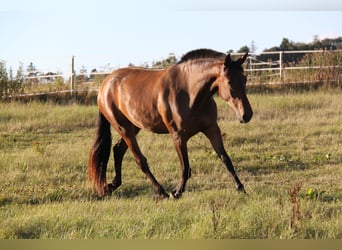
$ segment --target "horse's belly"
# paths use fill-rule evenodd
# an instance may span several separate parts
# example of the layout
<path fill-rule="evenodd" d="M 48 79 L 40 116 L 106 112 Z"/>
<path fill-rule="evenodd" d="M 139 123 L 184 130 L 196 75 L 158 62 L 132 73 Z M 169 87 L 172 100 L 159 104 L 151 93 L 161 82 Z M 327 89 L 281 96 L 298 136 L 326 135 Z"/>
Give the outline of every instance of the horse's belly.
<path fill-rule="evenodd" d="M 162 120 L 161 116 L 156 112 L 149 112 L 145 110 L 136 110 L 133 112 L 131 111 L 129 115 L 129 120 L 136 126 L 142 129 L 150 131 L 154 133 L 160 133 L 160 134 L 164 133 L 168 133 L 168 131 L 165 125 Z"/>
<path fill-rule="evenodd" d="M 168 131 L 166 127 L 162 121 L 161 119 L 149 119 L 147 120 L 142 120 L 141 124 L 141 128 L 152 132 L 161 134 L 168 133 Z"/>

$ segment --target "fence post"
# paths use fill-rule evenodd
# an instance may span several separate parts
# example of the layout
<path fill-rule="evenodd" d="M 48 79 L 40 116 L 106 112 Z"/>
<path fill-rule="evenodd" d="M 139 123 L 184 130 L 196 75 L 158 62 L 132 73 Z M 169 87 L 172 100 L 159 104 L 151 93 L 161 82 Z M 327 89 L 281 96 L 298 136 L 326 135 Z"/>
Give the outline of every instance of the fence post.
<path fill-rule="evenodd" d="M 284 51 L 280 51 L 279 54 L 279 65 L 280 63 L 279 67 L 280 71 L 279 69 L 280 73 L 280 80 L 283 81 L 283 55 Z"/>
<path fill-rule="evenodd" d="M 252 64 L 252 55 L 249 55 L 249 59 L 250 73 L 250 77 L 251 81 L 253 81 L 253 77 Z"/>
<path fill-rule="evenodd" d="M 75 76 L 74 61 L 74 56 L 72 56 L 71 65 L 71 72 L 70 83 L 71 97 L 73 94 L 73 92 L 75 84 Z"/>

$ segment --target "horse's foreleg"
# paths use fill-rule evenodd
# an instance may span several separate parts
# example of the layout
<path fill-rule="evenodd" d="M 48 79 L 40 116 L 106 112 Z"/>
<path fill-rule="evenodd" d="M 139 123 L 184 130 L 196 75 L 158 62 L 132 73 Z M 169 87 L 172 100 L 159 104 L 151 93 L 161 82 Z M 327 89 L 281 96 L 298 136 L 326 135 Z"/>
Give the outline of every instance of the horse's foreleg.
<path fill-rule="evenodd" d="M 189 178 L 190 178 L 191 174 L 191 170 L 189 166 L 188 154 L 186 140 L 184 140 L 178 135 L 174 135 L 173 138 L 174 143 L 180 162 L 182 169 L 182 175 L 181 180 L 177 187 L 172 191 L 171 195 L 175 198 L 179 198 L 181 195 L 185 190 L 186 183 Z"/>
<path fill-rule="evenodd" d="M 204 132 L 210 141 L 215 151 L 221 160 L 222 160 L 228 171 L 231 175 L 234 181 L 237 190 L 245 192 L 243 184 L 240 181 L 236 173 L 231 160 L 225 150 L 222 139 L 221 132 L 217 124 L 215 124 L 205 131 Z"/>

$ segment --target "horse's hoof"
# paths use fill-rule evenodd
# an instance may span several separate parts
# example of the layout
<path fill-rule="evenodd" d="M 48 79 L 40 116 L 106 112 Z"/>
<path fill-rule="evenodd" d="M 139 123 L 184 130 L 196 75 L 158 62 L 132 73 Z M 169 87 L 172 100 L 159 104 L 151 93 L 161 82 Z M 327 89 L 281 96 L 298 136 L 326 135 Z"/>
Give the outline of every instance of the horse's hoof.
<path fill-rule="evenodd" d="M 247 195 L 247 191 L 246 193 L 244 186 L 242 184 L 238 186 L 237 189 L 238 192 L 242 193 Z"/>
<path fill-rule="evenodd" d="M 114 179 L 111 184 L 108 184 L 112 190 L 113 191 L 117 189 L 117 188 L 121 186 L 122 183 L 121 180 L 116 180 Z"/>
<path fill-rule="evenodd" d="M 174 190 L 174 191 L 171 192 L 169 197 L 175 199 L 179 199 L 181 197 L 181 193 L 178 192 Z"/>
<path fill-rule="evenodd" d="M 104 194 L 105 196 L 109 196 L 112 195 L 112 194 L 114 190 L 113 185 L 111 184 L 109 184 L 105 186 L 104 189 Z"/>
<path fill-rule="evenodd" d="M 170 196 L 165 193 L 166 194 L 161 194 L 159 193 L 153 196 L 153 198 L 154 200 L 159 201 L 164 199 L 168 199 L 169 197 Z"/>

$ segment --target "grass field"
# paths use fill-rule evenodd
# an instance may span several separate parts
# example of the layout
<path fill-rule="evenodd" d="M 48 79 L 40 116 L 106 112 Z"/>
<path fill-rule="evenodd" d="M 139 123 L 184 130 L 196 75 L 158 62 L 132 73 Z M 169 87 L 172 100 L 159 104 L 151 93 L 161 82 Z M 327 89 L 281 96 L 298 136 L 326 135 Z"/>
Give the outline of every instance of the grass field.
<path fill-rule="evenodd" d="M 99 200 L 91 191 L 86 181 L 88 154 L 94 138 L 97 110 L 96 106 L 66 105 L 33 102 L 28 104 L 12 103 L 0 103 L 0 238 L 109 239 L 128 238 L 215 239 L 219 238 L 268 239 L 304 239 L 342 239 L 342 90 L 267 95 L 250 93 L 249 97 L 255 114 L 250 124 L 240 125 L 227 105 L 218 99 L 219 121 L 227 150 L 249 195 L 237 193 L 231 180 L 223 165 L 217 158 L 205 137 L 199 133 L 188 142 L 192 176 L 188 183 L 187 190 L 181 199 L 156 201 L 151 184 L 137 167 L 130 153 L 126 154 L 123 164 L 123 184 L 112 196 Z M 155 135 L 142 131 L 138 137 L 141 148 L 148 160 L 152 171 L 168 192 L 178 183 L 180 176 L 180 166 L 169 135 Z M 113 177 L 112 157 L 108 172 L 109 180 Z M 114 141 L 119 138 L 114 134 Z"/>

